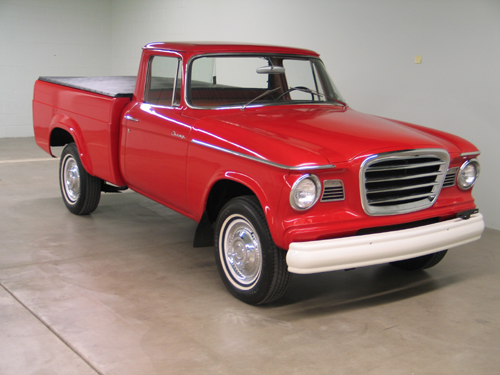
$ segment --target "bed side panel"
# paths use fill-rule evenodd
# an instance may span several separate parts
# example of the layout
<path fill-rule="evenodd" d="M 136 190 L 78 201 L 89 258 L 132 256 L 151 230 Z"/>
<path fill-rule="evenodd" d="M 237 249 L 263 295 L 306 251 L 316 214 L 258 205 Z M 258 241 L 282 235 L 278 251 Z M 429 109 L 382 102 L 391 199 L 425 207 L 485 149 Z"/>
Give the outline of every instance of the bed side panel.
<path fill-rule="evenodd" d="M 130 98 L 124 97 L 115 98 L 45 82 L 37 81 L 33 103 L 35 133 L 38 144 L 46 151 L 50 152 L 50 135 L 55 128 L 60 128 L 69 132 L 77 144 L 84 167 L 89 173 L 112 183 L 119 185 L 125 185 L 119 169 L 118 156 L 121 113 L 126 105 L 130 102 Z"/>

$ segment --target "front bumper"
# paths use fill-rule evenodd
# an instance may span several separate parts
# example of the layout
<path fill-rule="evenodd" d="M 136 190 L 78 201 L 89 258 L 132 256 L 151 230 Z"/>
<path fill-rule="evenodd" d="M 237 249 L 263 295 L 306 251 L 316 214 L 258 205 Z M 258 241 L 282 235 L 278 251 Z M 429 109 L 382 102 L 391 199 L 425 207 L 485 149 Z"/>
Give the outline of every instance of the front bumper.
<path fill-rule="evenodd" d="M 293 273 L 307 274 L 354 268 L 414 258 L 462 245 L 479 239 L 484 229 L 484 222 L 483 217 L 480 213 L 472 215 L 468 220 L 458 218 L 424 226 L 404 230 L 334 239 L 291 243 L 287 255 L 288 270 Z"/>

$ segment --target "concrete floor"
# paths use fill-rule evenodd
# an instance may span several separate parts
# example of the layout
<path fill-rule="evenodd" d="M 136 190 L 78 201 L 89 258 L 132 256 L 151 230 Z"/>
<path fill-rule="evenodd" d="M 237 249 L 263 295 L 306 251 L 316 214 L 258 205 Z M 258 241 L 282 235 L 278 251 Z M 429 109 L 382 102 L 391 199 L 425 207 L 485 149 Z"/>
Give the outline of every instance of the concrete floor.
<path fill-rule="evenodd" d="M 58 164 L 36 146 L 33 139 L 0 139 L 0 374 L 384 374 L 500 374 L 500 275 L 499 232 L 488 228 L 480 241 L 452 250 L 438 266 L 423 273 L 406 273 L 386 265 L 307 276 L 294 275 L 287 294 L 277 303 L 263 307 L 248 306 L 232 297 L 225 289 L 218 276 L 211 249 L 191 247 L 196 223 L 134 193 L 104 194 L 96 213 L 80 218 L 67 212 L 60 196 L 57 178 Z"/>

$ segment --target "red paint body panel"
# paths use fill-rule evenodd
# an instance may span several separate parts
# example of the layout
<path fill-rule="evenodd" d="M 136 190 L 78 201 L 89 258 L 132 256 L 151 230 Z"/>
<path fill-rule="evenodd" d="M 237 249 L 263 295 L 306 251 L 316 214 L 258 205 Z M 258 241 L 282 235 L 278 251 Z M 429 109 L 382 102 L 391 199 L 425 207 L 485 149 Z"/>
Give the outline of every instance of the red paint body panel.
<path fill-rule="evenodd" d="M 173 109 L 145 104 L 136 104 L 127 112 L 131 116 L 140 120 L 140 122 L 126 121 L 127 132 L 122 155 L 122 164 L 125 178 L 129 187 L 159 202 L 170 206 L 184 213 L 189 213 L 187 202 L 186 172 L 188 145 L 191 128 L 188 124 L 181 123 L 175 119 L 180 117 L 181 109 Z M 175 134 L 180 136 L 171 136 Z"/>
<path fill-rule="evenodd" d="M 320 55 L 312 50 L 289 47 L 267 45 L 253 44 L 218 43 L 202 42 L 155 42 L 147 44 L 143 49 L 148 50 L 173 51 L 191 56 L 198 54 L 233 53 L 272 53 L 296 55 L 306 55 L 318 57 Z"/>
<path fill-rule="evenodd" d="M 40 147 L 50 153 L 50 135 L 56 128 L 64 130 L 70 133 L 74 139 L 79 151 L 82 162 L 86 170 L 93 175 L 117 185 L 126 185 L 119 170 L 118 152 L 120 128 L 120 120 L 124 107 L 130 102 L 130 98 L 110 98 L 105 96 L 41 81 L 37 81 L 35 85 L 35 93 L 33 103 L 35 138 Z"/>
<path fill-rule="evenodd" d="M 228 110 L 226 114 L 202 119 L 196 125 L 208 133 L 227 140 L 217 145 L 247 154 L 254 155 L 285 165 L 302 166 L 342 162 L 351 160 L 359 155 L 420 148 L 444 148 L 451 154 L 459 154 L 461 149 L 449 141 L 398 123 L 394 121 L 360 113 L 349 108 L 345 109 L 333 106 L 296 105 L 292 107 L 282 106 L 245 109 L 243 113 L 239 110 Z M 267 139 L 276 140 L 270 148 Z M 217 142 L 212 135 L 210 142 Z M 252 137 L 248 138 L 250 132 Z"/>
<path fill-rule="evenodd" d="M 360 197 L 360 167 L 367 157 L 380 153 L 417 149 L 445 149 L 450 157 L 450 167 L 459 167 L 466 159 L 474 156 L 460 154 L 478 152 L 474 145 L 456 136 L 435 130 L 360 113 L 350 108 L 326 103 L 260 106 L 244 108 L 200 109 L 190 107 L 186 101 L 186 85 L 190 59 L 199 54 L 253 53 L 295 55 L 319 57 L 317 53 L 308 50 L 282 47 L 227 44 L 179 43 L 150 43 L 144 49 L 133 97 L 114 98 L 37 80 L 33 104 L 35 136 L 40 147 L 50 153 L 51 135 L 56 128 L 67 131 L 75 140 L 85 168 L 91 174 L 117 185 L 124 185 L 197 221 L 202 217 L 212 188 L 221 180 L 229 180 L 245 186 L 255 194 L 262 205 L 273 239 L 279 247 L 287 249 L 290 243 L 355 235 L 359 229 L 397 225 L 431 218 L 450 219 L 460 212 L 476 208 L 470 191 L 461 191 L 455 186 L 443 189 L 434 204 L 429 208 L 410 213 L 384 216 L 369 216 L 363 208 Z M 168 107 L 143 103 L 150 57 L 157 55 L 177 57 L 182 60 L 182 97 L 179 107 Z M 309 210 L 298 212 L 290 207 L 289 198 L 293 183 L 306 172 L 296 168 L 322 167 L 313 171 L 320 181 L 341 179 L 346 193 L 344 200 L 317 204 Z"/>

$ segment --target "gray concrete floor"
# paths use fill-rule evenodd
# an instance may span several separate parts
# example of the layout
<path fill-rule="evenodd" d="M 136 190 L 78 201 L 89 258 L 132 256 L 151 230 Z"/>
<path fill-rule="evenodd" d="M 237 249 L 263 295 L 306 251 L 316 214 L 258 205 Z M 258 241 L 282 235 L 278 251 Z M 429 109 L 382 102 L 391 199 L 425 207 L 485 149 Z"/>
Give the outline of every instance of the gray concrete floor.
<path fill-rule="evenodd" d="M 306 276 L 294 275 L 288 293 L 277 303 L 263 307 L 251 307 L 233 298 L 225 289 L 218 276 L 211 249 L 191 247 L 196 223 L 134 193 L 104 194 L 96 213 L 80 218 L 67 212 L 60 196 L 57 178 L 58 161 L 50 158 L 36 146 L 33 139 L 0 139 L 0 374 L 369 374 L 500 374 L 500 277 L 499 232 L 488 228 L 480 241 L 452 250 L 438 266 L 423 273 L 406 273 L 386 265 Z"/>

